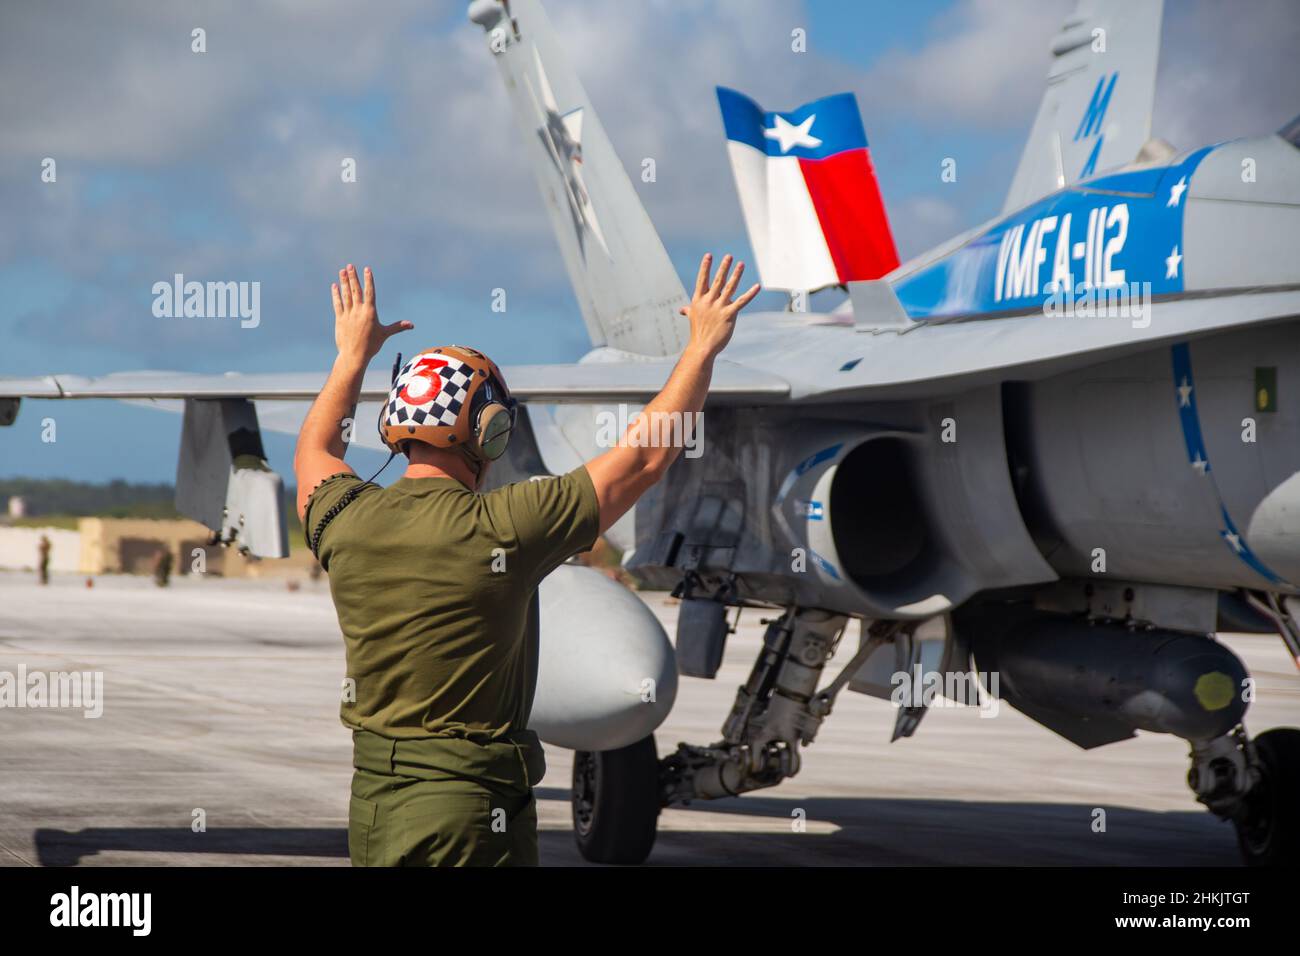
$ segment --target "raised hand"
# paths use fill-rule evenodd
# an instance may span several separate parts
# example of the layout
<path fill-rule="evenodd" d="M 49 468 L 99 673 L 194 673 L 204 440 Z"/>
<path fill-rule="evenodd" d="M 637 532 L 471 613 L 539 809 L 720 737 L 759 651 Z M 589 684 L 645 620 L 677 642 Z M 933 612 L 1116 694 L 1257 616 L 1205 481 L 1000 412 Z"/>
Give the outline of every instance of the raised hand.
<path fill-rule="evenodd" d="M 384 325 L 379 322 L 376 308 L 374 279 L 370 267 L 364 269 L 364 290 L 360 285 L 356 268 L 351 264 L 339 271 L 339 282 L 331 286 L 335 318 L 335 339 L 340 356 L 367 363 L 378 353 L 387 339 L 396 333 L 413 328 L 413 324 L 405 321 Z"/>
<path fill-rule="evenodd" d="M 710 280 L 712 254 L 705 254 L 701 262 L 693 297 L 690 304 L 679 311 L 689 318 L 691 327 L 691 344 L 706 351 L 714 357 L 730 342 L 738 314 L 760 291 L 760 284 L 755 284 L 738 298 L 733 298 L 744 270 L 744 262 L 737 263 L 735 270 L 731 272 L 732 258 L 730 254 L 724 256 L 716 275 Z"/>

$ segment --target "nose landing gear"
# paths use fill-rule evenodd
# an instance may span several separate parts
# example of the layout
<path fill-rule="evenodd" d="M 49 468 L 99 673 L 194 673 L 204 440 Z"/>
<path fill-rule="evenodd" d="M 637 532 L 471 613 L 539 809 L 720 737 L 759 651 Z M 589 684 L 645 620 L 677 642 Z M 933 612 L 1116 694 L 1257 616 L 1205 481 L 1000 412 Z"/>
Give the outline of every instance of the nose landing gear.
<path fill-rule="evenodd" d="M 660 807 L 675 803 L 730 796 L 758 788 L 772 786 L 799 772 L 799 748 L 811 743 L 838 695 L 871 649 L 891 635 L 900 624 L 882 621 L 837 679 L 819 693 L 817 687 L 824 668 L 844 630 L 847 617 L 822 610 L 790 608 L 768 627 L 763 648 L 746 684 L 739 688 L 733 709 L 724 726 L 722 740 L 708 747 L 681 744 L 676 751 L 659 762 L 652 736 L 615 752 L 575 753 L 572 788 L 573 821 L 578 848 L 586 860 L 608 863 L 643 863 L 653 846 Z"/>

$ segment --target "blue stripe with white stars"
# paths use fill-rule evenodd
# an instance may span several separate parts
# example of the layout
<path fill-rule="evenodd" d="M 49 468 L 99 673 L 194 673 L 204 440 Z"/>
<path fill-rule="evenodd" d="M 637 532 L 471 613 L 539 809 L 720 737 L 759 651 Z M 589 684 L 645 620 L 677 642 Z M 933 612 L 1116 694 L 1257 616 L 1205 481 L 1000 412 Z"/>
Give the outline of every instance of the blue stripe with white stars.
<path fill-rule="evenodd" d="M 1172 348 L 1173 378 L 1180 422 L 1189 463 L 1193 469 L 1210 483 L 1220 511 L 1221 525 L 1219 532 L 1225 543 L 1241 561 L 1272 584 L 1292 586 L 1269 568 L 1252 550 L 1230 517 L 1212 472 L 1199 419 L 1189 345 L 1185 342 L 1176 344 Z"/>

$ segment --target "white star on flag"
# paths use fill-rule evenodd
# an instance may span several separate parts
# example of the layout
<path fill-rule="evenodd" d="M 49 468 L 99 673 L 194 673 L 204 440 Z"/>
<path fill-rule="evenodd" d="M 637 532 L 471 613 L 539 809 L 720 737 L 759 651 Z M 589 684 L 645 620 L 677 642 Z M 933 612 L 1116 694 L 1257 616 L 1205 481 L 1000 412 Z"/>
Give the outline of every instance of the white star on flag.
<path fill-rule="evenodd" d="M 1187 188 L 1185 176 L 1170 188 L 1170 197 L 1167 203 L 1167 207 L 1174 207 L 1178 206 L 1183 193 Z"/>
<path fill-rule="evenodd" d="M 787 153 L 796 146 L 808 148 L 814 148 L 821 145 L 822 140 L 809 134 L 811 127 L 816 117 L 814 113 L 797 126 L 793 125 L 780 115 L 776 115 L 774 128 L 764 128 L 764 137 L 777 140 L 782 153 Z"/>
<path fill-rule="evenodd" d="M 1165 259 L 1166 269 L 1166 279 L 1172 279 L 1177 278 L 1179 269 L 1179 265 L 1183 258 L 1176 245 L 1169 256 Z"/>
<path fill-rule="evenodd" d="M 1179 401 L 1180 407 L 1190 407 L 1190 397 L 1194 389 L 1189 383 L 1185 376 L 1177 389 L 1179 396 Z"/>

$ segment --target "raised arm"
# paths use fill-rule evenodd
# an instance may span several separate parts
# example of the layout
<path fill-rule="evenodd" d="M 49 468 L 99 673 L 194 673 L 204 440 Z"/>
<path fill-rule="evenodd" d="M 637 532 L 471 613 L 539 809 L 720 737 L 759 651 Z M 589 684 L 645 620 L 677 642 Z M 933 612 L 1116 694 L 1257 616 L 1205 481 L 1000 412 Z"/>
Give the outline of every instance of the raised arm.
<path fill-rule="evenodd" d="M 339 282 L 332 286 L 337 356 L 327 381 L 308 412 L 299 434 L 294 456 L 294 468 L 297 484 L 297 513 L 302 520 L 310 493 L 323 480 L 333 474 L 354 472 L 343 460 L 347 446 L 344 440 L 344 422 L 354 415 L 365 371 L 370 361 L 392 334 L 414 327 L 407 321 L 384 326 L 378 322 L 373 275 L 368 267 L 364 271 L 364 290 L 360 285 L 355 267 L 350 265 L 339 272 Z"/>
<path fill-rule="evenodd" d="M 712 256 L 706 254 L 702 259 L 691 305 L 680 310 L 690 319 L 690 339 L 663 389 L 631 424 L 617 446 L 586 463 L 599 503 L 600 534 L 604 532 L 665 474 L 682 449 L 667 443 L 656 448 L 649 437 L 665 432 L 659 426 L 660 416 L 679 415 L 684 420 L 701 411 L 707 394 L 715 358 L 731 339 L 738 313 L 760 291 L 757 284 L 733 301 L 744 267 L 742 262 L 731 272 L 732 256 L 724 256 L 716 275 L 710 280 Z"/>

